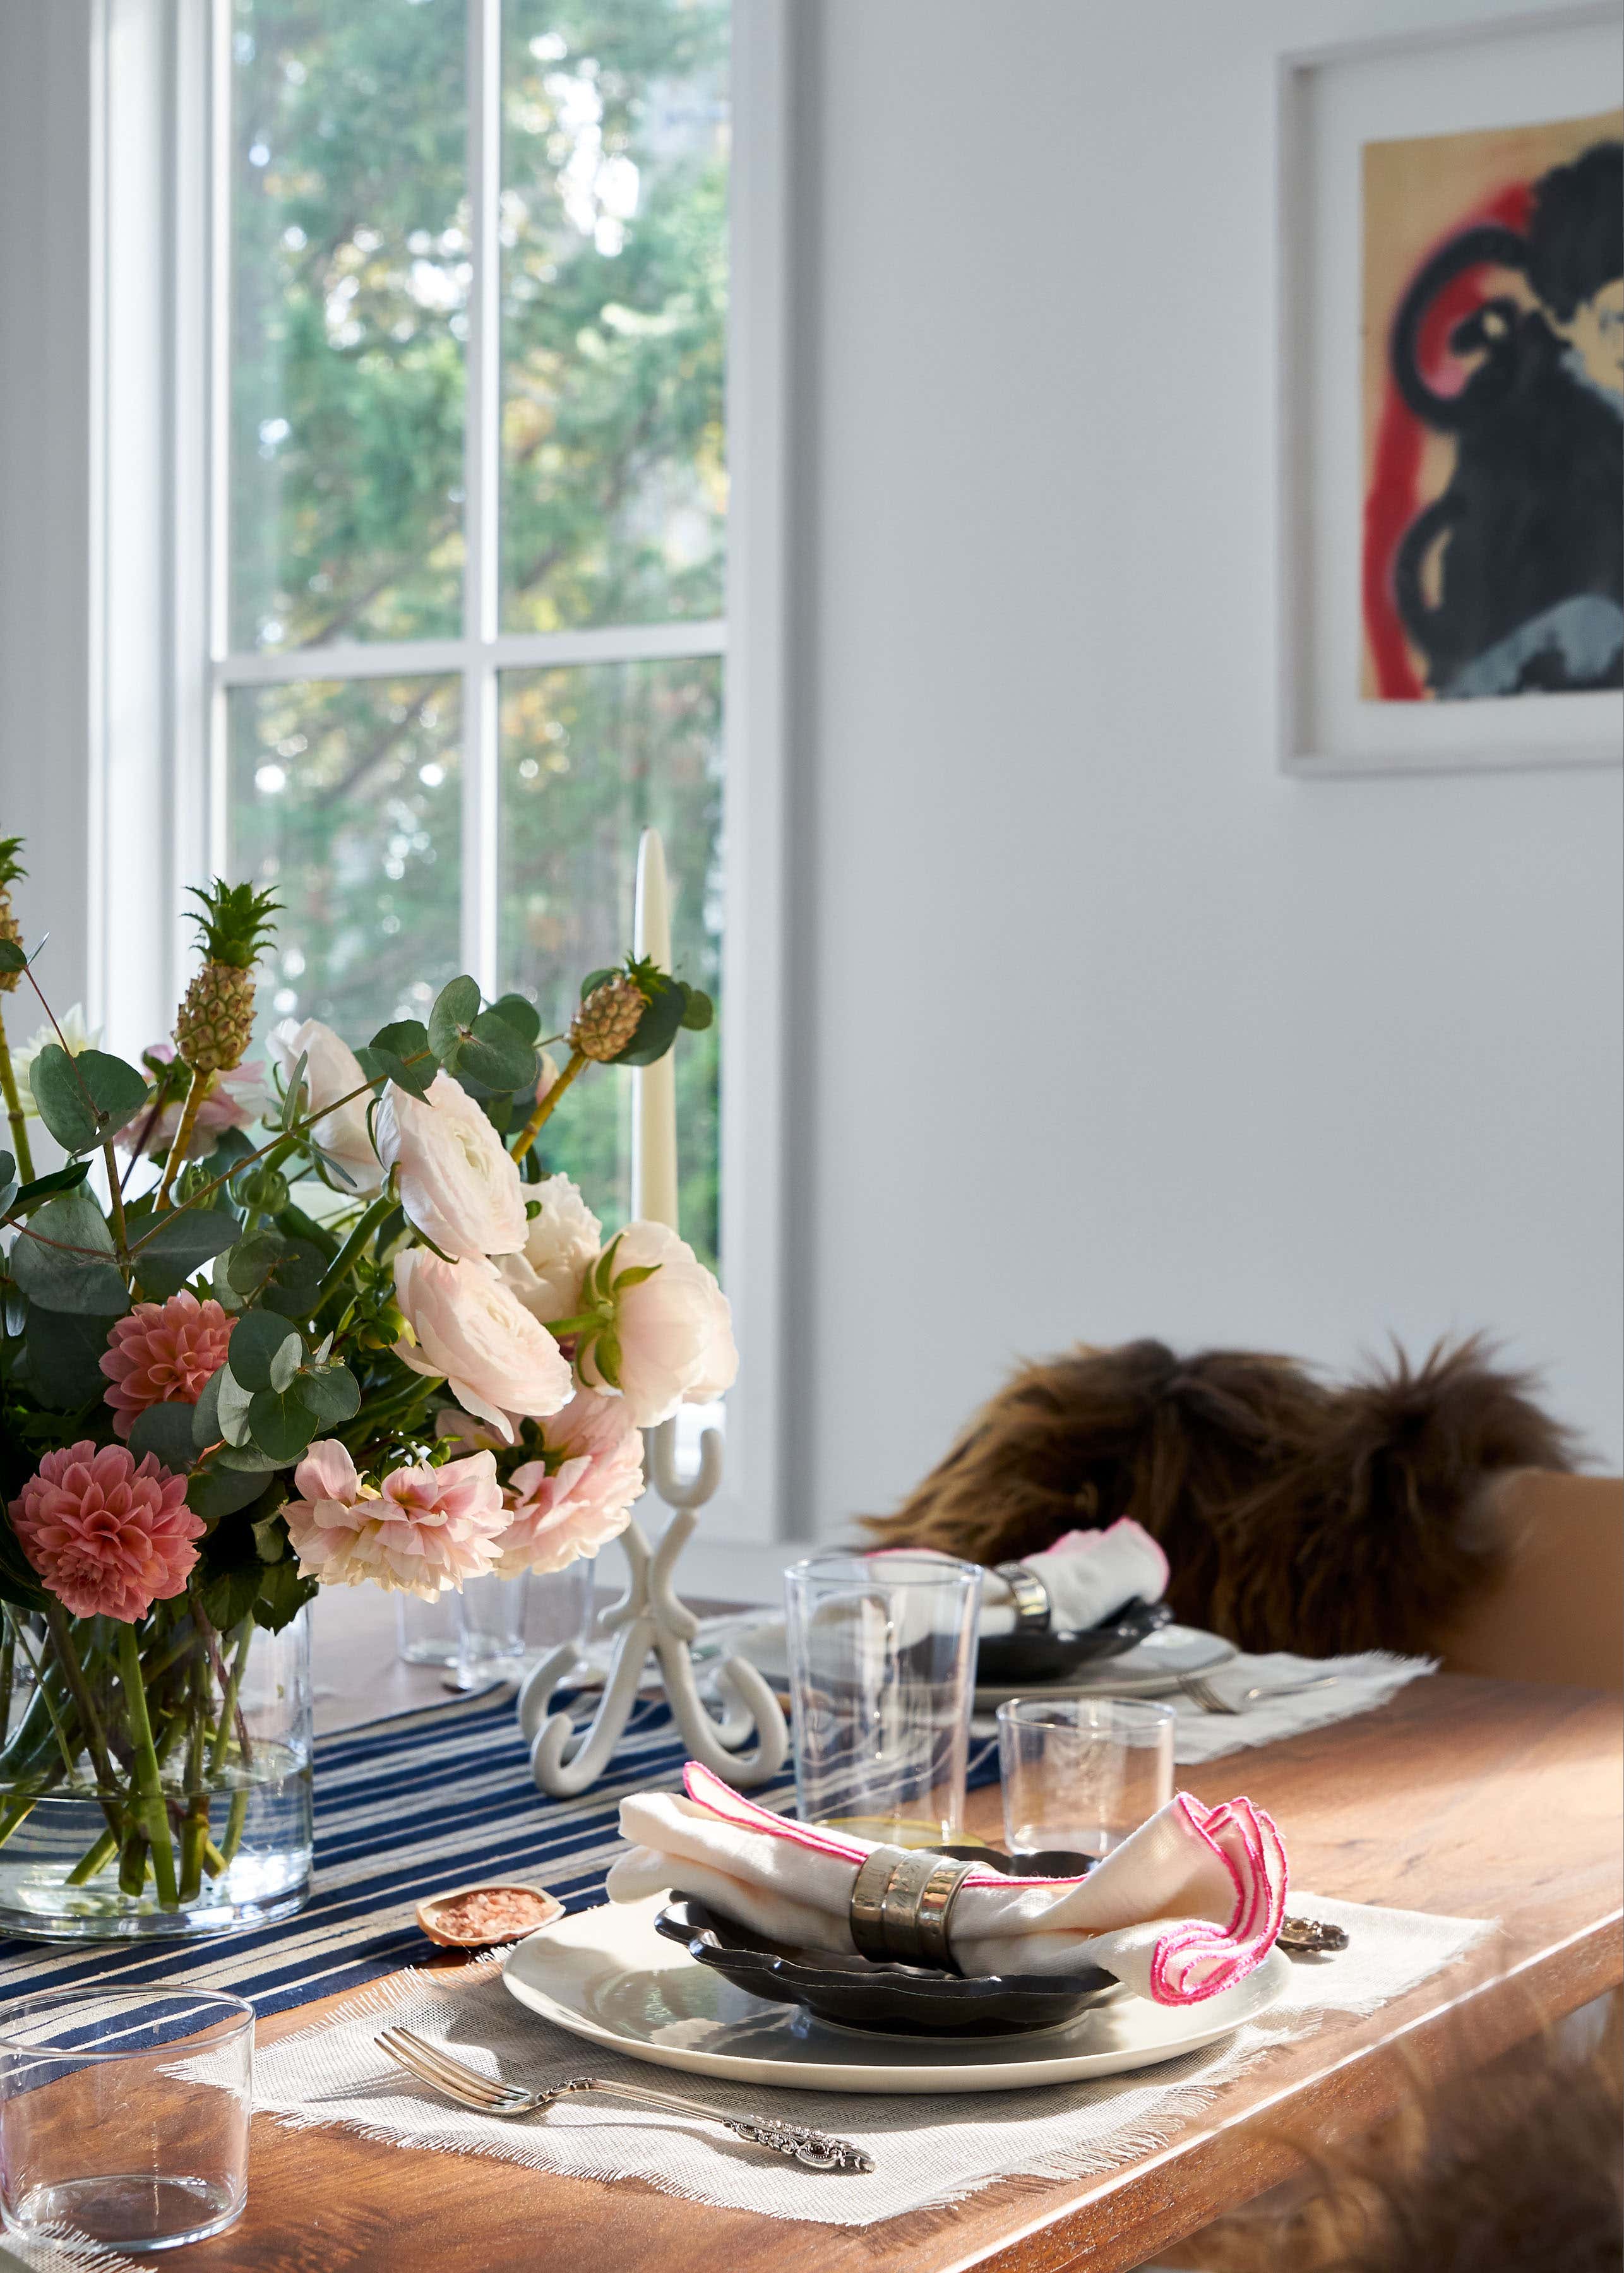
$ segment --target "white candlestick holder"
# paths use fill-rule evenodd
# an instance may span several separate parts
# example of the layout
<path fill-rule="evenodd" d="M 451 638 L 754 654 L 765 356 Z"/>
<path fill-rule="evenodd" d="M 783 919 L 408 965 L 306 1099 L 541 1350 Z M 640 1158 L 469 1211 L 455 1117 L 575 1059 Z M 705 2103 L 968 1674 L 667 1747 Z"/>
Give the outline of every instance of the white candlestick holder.
<path fill-rule="evenodd" d="M 573 1645 L 557 1649 L 528 1675 L 518 1695 L 518 1723 L 530 1744 L 531 1772 L 538 1787 L 554 1797 L 574 1797 L 589 1788 L 603 1772 L 626 1730 L 650 1650 L 658 1660 L 670 1712 L 689 1752 L 736 1789 L 761 1785 L 779 1774 L 789 1754 L 789 1734 L 776 1694 L 758 1669 L 741 1656 L 728 1656 L 716 1670 L 724 1708 L 719 1719 L 700 1698 L 691 1650 L 700 1623 L 675 1593 L 674 1567 L 703 1506 L 721 1482 L 724 1440 L 715 1427 L 702 1432 L 698 1470 L 685 1479 L 677 1469 L 674 1418 L 644 1432 L 645 1474 L 654 1492 L 674 1512 L 653 1549 L 635 1519 L 620 1539 L 630 1569 L 627 1593 L 600 1618 L 598 1631 L 616 1641 L 610 1670 L 592 1722 L 578 1732 L 568 1711 L 553 1709 L 553 1691 L 579 1664 Z"/>

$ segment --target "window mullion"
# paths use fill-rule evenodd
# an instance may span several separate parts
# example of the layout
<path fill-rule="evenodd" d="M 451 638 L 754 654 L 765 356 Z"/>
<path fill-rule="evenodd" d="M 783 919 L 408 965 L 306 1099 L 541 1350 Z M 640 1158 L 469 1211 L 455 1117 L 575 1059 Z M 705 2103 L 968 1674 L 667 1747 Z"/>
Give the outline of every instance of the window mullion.
<path fill-rule="evenodd" d="M 467 51 L 469 213 L 471 274 L 465 349 L 465 529 L 464 626 L 468 649 L 462 680 L 462 943 L 465 964 L 489 993 L 496 986 L 498 863 L 498 687 L 492 650 L 498 626 L 498 501 L 500 409 L 500 255 L 501 0 L 469 0 Z"/>

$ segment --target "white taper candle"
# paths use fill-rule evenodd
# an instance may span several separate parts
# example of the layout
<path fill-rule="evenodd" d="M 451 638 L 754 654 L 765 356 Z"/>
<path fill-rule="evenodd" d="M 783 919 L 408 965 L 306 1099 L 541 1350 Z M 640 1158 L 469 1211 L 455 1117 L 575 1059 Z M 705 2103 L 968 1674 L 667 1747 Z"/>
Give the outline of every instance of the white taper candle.
<path fill-rule="evenodd" d="M 635 1090 L 633 1129 L 631 1213 L 634 1218 L 679 1228 L 674 1047 L 650 1066 L 633 1069 Z M 667 880 L 662 842 L 656 829 L 644 829 L 639 844 L 634 924 L 634 951 L 638 957 L 649 956 L 665 971 L 672 969 L 672 951 Z"/>

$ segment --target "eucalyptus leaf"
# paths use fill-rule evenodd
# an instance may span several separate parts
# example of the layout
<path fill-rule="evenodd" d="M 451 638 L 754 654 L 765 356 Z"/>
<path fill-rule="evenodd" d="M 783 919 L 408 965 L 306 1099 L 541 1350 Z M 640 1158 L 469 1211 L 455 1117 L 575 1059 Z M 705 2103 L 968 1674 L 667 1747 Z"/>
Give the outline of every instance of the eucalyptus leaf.
<path fill-rule="evenodd" d="M 317 1579 L 300 1578 L 296 1563 L 290 1558 L 261 1566 L 259 1590 L 252 1612 L 256 1624 L 272 1632 L 280 1632 L 320 1590 Z"/>
<path fill-rule="evenodd" d="M 508 992 L 490 1004 L 489 1015 L 500 1018 L 516 1032 L 523 1042 L 534 1046 L 540 1032 L 541 1018 L 537 1006 L 522 994 Z"/>
<path fill-rule="evenodd" d="M 252 1442 L 238 1445 L 226 1444 L 214 1457 L 222 1469 L 257 1475 L 263 1485 L 265 1478 L 283 1462 L 266 1452 Z"/>
<path fill-rule="evenodd" d="M 85 1182 L 89 1173 L 89 1161 L 80 1159 L 23 1184 L 10 1203 L 7 1211 L 8 1219 L 16 1219 L 27 1213 L 51 1196 L 74 1189 Z"/>
<path fill-rule="evenodd" d="M 0 1520 L 0 1600 L 34 1612 L 48 1607 L 50 1601 L 8 1525 Z"/>
<path fill-rule="evenodd" d="M 0 939 L 0 971 L 19 973 L 26 970 L 28 959 L 19 943 L 9 939 Z"/>
<path fill-rule="evenodd" d="M 293 1388 L 267 1388 L 256 1392 L 251 1404 L 249 1418 L 254 1444 L 279 1465 L 297 1459 L 309 1446 L 320 1423 Z"/>
<path fill-rule="evenodd" d="M 465 974 L 453 979 L 442 988 L 431 1010 L 427 1029 L 427 1045 L 444 1063 L 447 1053 L 478 1016 L 482 999 L 477 980 Z"/>
<path fill-rule="evenodd" d="M 229 1367 L 234 1381 L 243 1389 L 254 1392 L 285 1386 L 304 1355 L 302 1339 L 294 1327 L 282 1317 L 260 1309 L 244 1313 L 234 1328 L 229 1347 Z"/>
<path fill-rule="evenodd" d="M 102 1396 L 109 1384 L 100 1369 L 99 1360 L 105 1352 L 113 1319 L 109 1317 L 62 1312 L 29 1306 L 25 1330 L 30 1374 L 35 1393 L 44 1406 L 61 1411 L 74 1409 Z"/>
<path fill-rule="evenodd" d="M 431 1046 L 427 1031 L 419 1021 L 395 1021 L 380 1030 L 367 1047 L 357 1054 L 365 1076 L 370 1079 L 388 1078 L 417 1098 L 424 1097 L 440 1069 Z"/>
<path fill-rule="evenodd" d="M 228 1368 L 222 1365 L 211 1375 L 192 1411 L 193 1448 L 201 1450 L 220 1441 L 223 1434 L 219 1401 L 228 1374 Z"/>
<path fill-rule="evenodd" d="M 707 1030 L 714 1020 L 714 1007 L 710 997 L 699 988 L 685 987 L 686 998 L 680 1023 L 683 1030 L 699 1031 Z"/>
<path fill-rule="evenodd" d="M 347 1422 L 359 1413 L 361 1399 L 359 1386 L 346 1365 L 340 1363 L 306 1369 L 297 1375 L 294 1385 L 300 1400 L 320 1423 L 333 1427 Z"/>
<path fill-rule="evenodd" d="M 240 1225 L 234 1213 L 210 1208 L 192 1207 L 173 1211 L 162 1218 L 132 1257 L 142 1292 L 155 1299 L 163 1301 L 178 1291 L 206 1264 L 231 1247 L 239 1239 Z"/>
<path fill-rule="evenodd" d="M 52 1198 L 19 1234 L 10 1257 L 11 1273 L 32 1302 L 46 1309 L 104 1317 L 123 1314 L 130 1306 L 123 1279 L 112 1261 L 112 1239 L 99 1208 L 88 1194 L 76 1189 Z"/>
<path fill-rule="evenodd" d="M 194 1408 L 189 1402 L 168 1401 L 147 1408 L 135 1417 L 127 1440 L 131 1452 L 139 1459 L 148 1452 L 154 1453 L 162 1464 L 176 1474 L 183 1473 L 191 1467 L 196 1454 L 193 1431 Z"/>
<path fill-rule="evenodd" d="M 186 1500 L 192 1512 L 210 1524 L 254 1502 L 265 1489 L 265 1477 L 262 1472 L 245 1473 L 224 1468 L 217 1454 L 206 1465 L 194 1469 L 188 1479 Z"/>
<path fill-rule="evenodd" d="M 88 1048 L 71 1056 L 58 1042 L 45 1044 L 33 1061 L 29 1082 L 41 1118 L 52 1135 L 71 1153 L 85 1152 L 108 1141 L 147 1101 L 148 1084 L 145 1075 L 118 1057 Z"/>
<path fill-rule="evenodd" d="M 10 1206 L 18 1190 L 15 1160 L 10 1152 L 0 1150 L 0 1214 L 4 1214 Z"/>
<path fill-rule="evenodd" d="M 233 1377 L 228 1363 L 217 1377 L 215 1413 L 221 1437 L 228 1446 L 240 1448 L 249 1442 L 250 1434 L 248 1415 L 253 1392 L 243 1388 Z"/>
<path fill-rule="evenodd" d="M 509 1023 L 494 1010 L 481 1013 L 472 1023 L 468 1035 L 453 1045 L 446 1054 L 447 1069 L 460 1076 L 464 1074 L 497 1093 L 534 1088 L 540 1071 L 535 1049 L 519 1037 Z"/>
<path fill-rule="evenodd" d="M 314 1243 L 297 1240 L 288 1242 L 259 1298 L 262 1307 L 290 1319 L 302 1319 L 312 1309 L 325 1272 L 327 1257 Z"/>
<path fill-rule="evenodd" d="M 261 1563 L 270 1564 L 285 1559 L 289 1545 L 286 1526 L 278 1514 L 273 1514 L 257 1520 L 252 1527 L 256 1551 Z"/>

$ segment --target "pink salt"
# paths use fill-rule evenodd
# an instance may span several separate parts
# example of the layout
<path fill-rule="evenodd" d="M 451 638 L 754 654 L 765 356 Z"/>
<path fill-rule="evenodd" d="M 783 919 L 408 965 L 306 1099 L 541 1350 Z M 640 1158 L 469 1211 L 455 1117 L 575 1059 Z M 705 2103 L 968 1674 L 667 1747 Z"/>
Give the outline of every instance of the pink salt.
<path fill-rule="evenodd" d="M 471 1942 L 497 1941 L 528 1933 L 555 1914 L 556 1906 L 551 1899 L 521 1887 L 480 1888 L 434 1907 L 431 1913 L 435 1932 L 451 1939 Z"/>

